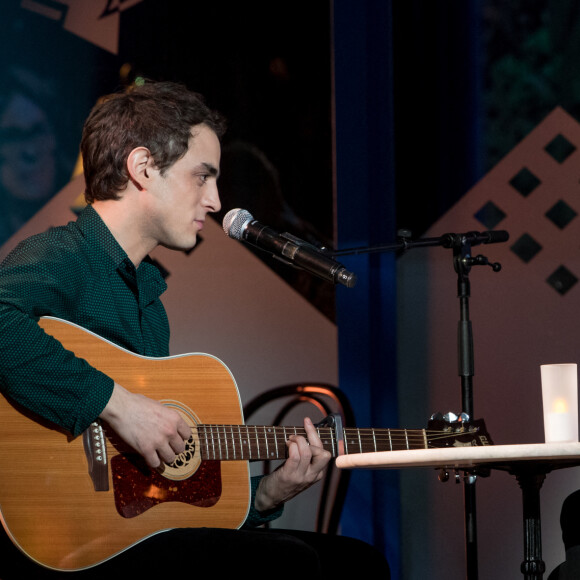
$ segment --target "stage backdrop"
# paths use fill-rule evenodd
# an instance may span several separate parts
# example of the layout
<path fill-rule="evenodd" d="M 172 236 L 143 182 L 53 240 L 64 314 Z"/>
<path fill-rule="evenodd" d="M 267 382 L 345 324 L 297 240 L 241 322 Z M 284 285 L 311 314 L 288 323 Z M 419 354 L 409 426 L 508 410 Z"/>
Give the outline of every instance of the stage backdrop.
<path fill-rule="evenodd" d="M 482 254 L 492 262 L 501 262 L 502 270 L 496 273 L 488 266 L 474 266 L 469 276 L 471 283 L 470 313 L 473 326 L 475 365 L 474 390 L 474 418 L 484 418 L 495 444 L 542 443 L 543 431 L 540 365 L 546 363 L 580 363 L 580 333 L 578 319 L 580 308 L 580 206 L 578 174 L 580 163 L 580 124 L 558 107 L 450 210 L 426 232 L 426 237 L 492 229 L 509 231 L 510 242 L 472 247 L 472 255 Z M 461 392 L 457 356 L 457 325 L 460 315 L 452 250 L 436 247 L 412 250 L 398 262 L 399 401 L 401 425 L 421 427 L 432 412 L 461 411 Z M 403 577 L 408 579 L 427 578 L 434 580 L 464 577 L 463 485 L 439 482 L 435 471 L 410 470 L 401 472 Z M 476 483 L 480 577 L 507 580 L 518 578 L 523 555 L 522 497 L 516 479 L 504 472 L 493 472 L 489 478 L 480 478 Z M 543 551 L 548 573 L 565 558 L 558 517 L 565 497 L 580 486 L 580 468 L 570 468 L 548 474 L 542 490 Z"/>

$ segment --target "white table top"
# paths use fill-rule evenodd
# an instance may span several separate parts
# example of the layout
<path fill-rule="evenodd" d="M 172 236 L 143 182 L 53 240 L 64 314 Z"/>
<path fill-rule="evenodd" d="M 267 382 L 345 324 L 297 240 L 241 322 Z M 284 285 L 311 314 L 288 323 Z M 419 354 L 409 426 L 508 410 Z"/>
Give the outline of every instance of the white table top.
<path fill-rule="evenodd" d="M 360 468 L 377 469 L 413 467 L 452 468 L 466 468 L 482 465 L 512 465 L 517 462 L 547 462 L 562 466 L 568 463 L 573 464 L 577 461 L 580 466 L 580 443 L 553 443 L 505 445 L 473 446 L 433 449 L 406 450 L 342 455 L 336 458 L 336 466 L 342 469 Z"/>

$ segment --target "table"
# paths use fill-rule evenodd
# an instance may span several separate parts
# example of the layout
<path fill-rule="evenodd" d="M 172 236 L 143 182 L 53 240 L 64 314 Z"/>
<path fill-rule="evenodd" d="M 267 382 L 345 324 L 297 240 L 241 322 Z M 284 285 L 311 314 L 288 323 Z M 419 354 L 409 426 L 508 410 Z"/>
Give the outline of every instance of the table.
<path fill-rule="evenodd" d="M 524 534 L 524 559 L 520 568 L 525 580 L 542 580 L 546 564 L 542 561 L 541 540 L 540 489 L 547 474 L 556 469 L 580 465 L 580 443 L 529 444 L 477 446 L 458 447 L 435 449 L 426 449 L 341 455 L 336 458 L 336 467 L 343 469 L 363 468 L 370 469 L 396 469 L 412 467 L 427 467 L 446 470 L 460 470 L 475 474 L 484 470 L 496 469 L 506 471 L 516 477 L 522 491 Z"/>

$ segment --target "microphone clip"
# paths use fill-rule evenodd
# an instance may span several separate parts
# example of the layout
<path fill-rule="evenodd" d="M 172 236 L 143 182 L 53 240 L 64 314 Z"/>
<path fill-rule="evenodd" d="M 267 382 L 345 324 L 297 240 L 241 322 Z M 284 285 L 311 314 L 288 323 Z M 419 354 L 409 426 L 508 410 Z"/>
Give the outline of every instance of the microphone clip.
<path fill-rule="evenodd" d="M 280 237 L 292 242 L 292 258 L 293 258 L 299 247 L 303 248 L 307 248 L 312 251 L 316 252 L 323 256 L 332 257 L 328 255 L 324 248 L 319 248 L 310 243 L 303 240 L 287 232 L 280 233 Z"/>

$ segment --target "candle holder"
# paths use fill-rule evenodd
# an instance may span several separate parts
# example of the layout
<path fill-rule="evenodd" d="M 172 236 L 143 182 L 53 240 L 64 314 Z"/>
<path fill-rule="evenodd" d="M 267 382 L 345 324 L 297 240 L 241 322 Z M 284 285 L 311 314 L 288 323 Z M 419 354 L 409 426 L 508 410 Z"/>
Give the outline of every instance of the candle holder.
<path fill-rule="evenodd" d="M 541 370 L 542 395 L 544 424 L 545 442 L 550 443 L 578 442 L 578 386 L 577 363 L 567 364 L 548 364 L 540 366 Z"/>

